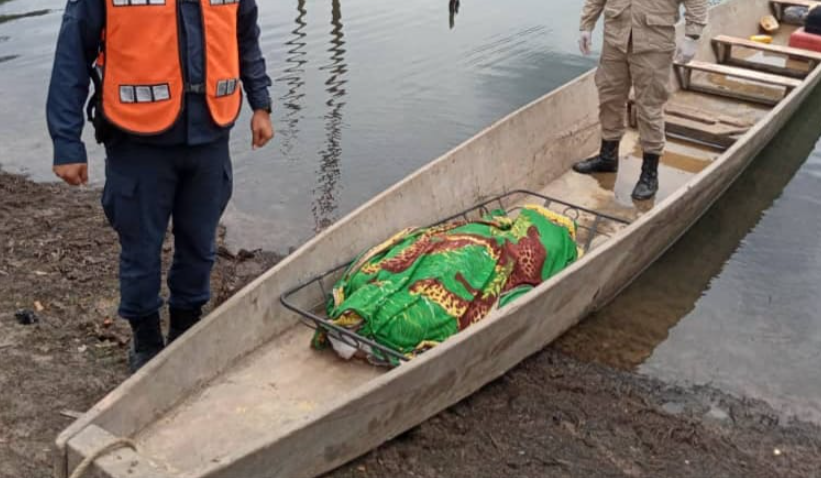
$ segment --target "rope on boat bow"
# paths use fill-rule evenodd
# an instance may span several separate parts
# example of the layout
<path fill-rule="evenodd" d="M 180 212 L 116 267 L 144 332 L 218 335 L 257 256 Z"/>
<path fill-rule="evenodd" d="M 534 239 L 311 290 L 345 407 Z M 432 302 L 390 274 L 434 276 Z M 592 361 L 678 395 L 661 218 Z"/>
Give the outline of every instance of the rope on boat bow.
<path fill-rule="evenodd" d="M 108 453 L 121 448 L 130 448 L 136 451 L 137 447 L 135 442 L 128 438 L 117 438 L 117 439 L 106 445 L 99 448 L 89 455 L 74 469 L 69 478 L 81 478 L 92 464 L 95 460 Z"/>

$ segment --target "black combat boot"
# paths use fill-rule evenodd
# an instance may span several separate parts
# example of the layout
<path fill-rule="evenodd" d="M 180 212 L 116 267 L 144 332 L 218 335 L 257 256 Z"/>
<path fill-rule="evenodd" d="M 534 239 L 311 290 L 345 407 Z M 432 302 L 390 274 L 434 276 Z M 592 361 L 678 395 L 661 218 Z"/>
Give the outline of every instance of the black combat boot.
<path fill-rule="evenodd" d="M 612 141 L 602 140 L 599 155 L 584 160 L 573 165 L 574 171 L 584 174 L 589 174 L 599 172 L 615 172 L 618 170 L 619 148 L 620 140 Z"/>
<path fill-rule="evenodd" d="M 632 197 L 637 200 L 645 200 L 653 198 L 658 189 L 658 166 L 660 157 L 658 154 L 644 153 L 640 177 L 632 193 Z"/>
<path fill-rule="evenodd" d="M 137 371 L 159 353 L 164 347 L 164 343 L 160 326 L 160 319 L 159 312 L 151 315 L 136 319 L 129 320 L 133 332 L 131 349 L 129 351 L 129 366 L 132 373 Z"/>
<path fill-rule="evenodd" d="M 199 321 L 202 314 L 201 309 L 178 309 L 169 307 L 169 314 L 170 318 L 169 325 L 169 330 L 167 338 L 167 343 L 169 344 L 180 336 Z"/>

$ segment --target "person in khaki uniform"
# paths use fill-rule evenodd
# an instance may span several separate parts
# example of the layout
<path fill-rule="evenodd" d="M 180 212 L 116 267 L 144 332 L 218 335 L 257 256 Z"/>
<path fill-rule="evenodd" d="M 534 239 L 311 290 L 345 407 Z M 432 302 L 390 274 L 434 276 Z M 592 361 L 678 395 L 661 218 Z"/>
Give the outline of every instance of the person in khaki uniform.
<path fill-rule="evenodd" d="M 599 17 L 604 14 L 604 45 L 595 79 L 598 89 L 600 106 L 601 148 L 598 155 L 574 165 L 574 170 L 583 174 L 617 171 L 619 144 L 625 129 L 625 110 L 631 86 L 635 89 L 635 104 L 638 114 L 638 126 L 643 154 L 642 173 L 632 195 L 635 200 L 652 199 L 658 188 L 658 164 L 664 148 L 664 123 L 663 108 L 669 96 L 669 84 L 674 54 L 677 62 L 687 63 L 694 57 L 700 35 L 707 21 L 707 0 L 586 0 L 581 17 L 579 46 L 582 54 L 589 55 L 592 39 L 592 31 Z M 682 2 L 685 7 L 685 37 L 676 49 L 675 25 L 679 18 L 679 9 Z"/>

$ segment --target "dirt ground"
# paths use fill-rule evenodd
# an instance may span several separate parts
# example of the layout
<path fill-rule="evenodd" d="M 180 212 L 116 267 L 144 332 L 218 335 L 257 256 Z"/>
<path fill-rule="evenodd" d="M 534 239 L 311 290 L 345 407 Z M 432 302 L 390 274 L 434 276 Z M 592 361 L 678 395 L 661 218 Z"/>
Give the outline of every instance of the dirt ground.
<path fill-rule="evenodd" d="M 683 389 L 623 371 L 579 361 L 550 348 L 520 364 L 517 368 L 466 400 L 334 473 L 329 477 L 586 477 L 735 477 L 739 478 L 812 477 L 821 475 L 821 438 L 817 427 L 800 423 L 780 423 L 773 410 L 761 403 L 736 399 L 709 388 Z"/>
<path fill-rule="evenodd" d="M 118 245 L 115 233 L 108 226 L 99 203 L 100 190 L 72 189 L 66 186 L 34 184 L 20 177 L 0 172 L 0 478 L 36 478 L 50 476 L 50 446 L 57 434 L 72 421 L 71 413 L 86 410 L 127 377 L 126 350 L 130 333 L 127 323 L 116 317 Z M 216 304 L 222 301 L 279 260 L 274 254 L 241 251 L 234 256 L 222 246 L 211 283 Z M 27 325 L 21 324 L 15 314 L 25 310 L 33 311 L 38 322 Z M 169 240 L 164 247 L 166 265 L 173 249 Z"/>
<path fill-rule="evenodd" d="M 482 477 L 486 476 L 685 477 L 821 477 L 821 429 L 811 424 L 780 421 L 776 412 L 762 403 L 738 399 L 708 388 L 680 388 L 603 365 L 584 362 L 549 348 L 458 405 L 328 476 L 335 477 Z M 129 328 L 115 317 L 117 294 L 116 267 L 118 250 L 115 236 L 107 225 L 99 205 L 99 191 L 35 184 L 16 176 L 0 173 L 0 478 L 37 478 L 50 476 L 50 447 L 55 436 L 72 421 L 71 414 L 86 410 L 127 376 L 125 356 Z M 222 246 L 212 283 L 217 304 L 279 260 L 274 254 L 242 251 L 233 256 Z M 36 323 L 21 324 L 17 312 L 28 309 L 36 315 Z"/>

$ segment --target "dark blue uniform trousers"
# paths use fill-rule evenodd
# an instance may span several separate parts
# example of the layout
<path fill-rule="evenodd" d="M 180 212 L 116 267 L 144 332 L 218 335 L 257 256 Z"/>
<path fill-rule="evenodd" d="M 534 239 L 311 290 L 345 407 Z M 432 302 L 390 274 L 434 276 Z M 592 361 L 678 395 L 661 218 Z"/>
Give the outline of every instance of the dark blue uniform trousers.
<path fill-rule="evenodd" d="M 164 301 L 160 298 L 162 245 L 171 218 L 173 226 L 174 254 L 167 281 L 170 292 L 169 303 L 172 308 L 191 310 L 203 306 L 210 298 L 210 273 L 216 258 L 216 232 L 219 220 L 232 194 L 232 170 L 227 137 L 212 143 L 194 146 L 182 145 L 165 146 L 124 139 L 107 147 L 106 180 L 102 198 L 102 205 L 108 220 L 119 236 L 121 248 L 119 276 L 121 299 L 118 313 L 121 317 L 132 320 L 153 314 L 162 307 Z"/>

